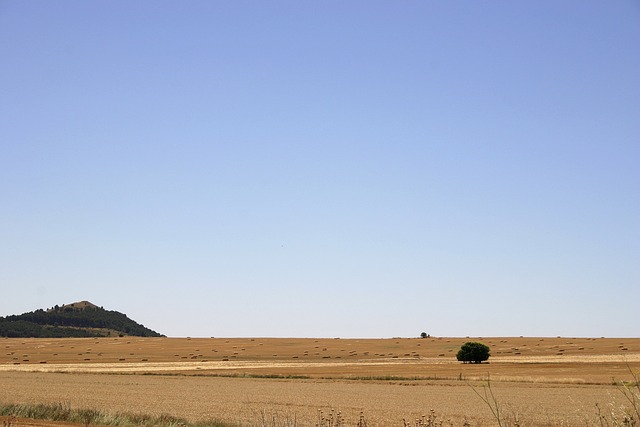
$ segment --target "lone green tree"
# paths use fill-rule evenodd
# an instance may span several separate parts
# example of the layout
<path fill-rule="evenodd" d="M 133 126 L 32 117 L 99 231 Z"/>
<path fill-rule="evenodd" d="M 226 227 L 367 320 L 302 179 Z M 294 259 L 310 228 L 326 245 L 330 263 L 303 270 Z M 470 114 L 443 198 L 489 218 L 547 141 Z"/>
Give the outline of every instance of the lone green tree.
<path fill-rule="evenodd" d="M 456 356 L 458 361 L 462 361 L 464 363 L 480 363 L 487 360 L 490 356 L 490 348 L 484 344 L 477 342 L 468 342 L 463 344 Z"/>

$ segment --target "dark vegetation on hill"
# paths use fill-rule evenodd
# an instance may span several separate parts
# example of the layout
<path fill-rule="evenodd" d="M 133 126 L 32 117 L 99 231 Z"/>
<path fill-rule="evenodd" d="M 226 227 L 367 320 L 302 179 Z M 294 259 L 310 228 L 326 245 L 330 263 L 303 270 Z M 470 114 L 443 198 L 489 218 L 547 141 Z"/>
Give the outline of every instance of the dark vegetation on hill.
<path fill-rule="evenodd" d="M 128 318 L 125 314 L 115 311 L 106 310 L 88 302 L 85 301 L 56 307 L 46 310 L 41 309 L 19 315 L 12 315 L 0 318 L 0 337 L 27 338 L 31 337 L 40 338 L 86 337 L 125 336 L 161 337 L 162 335 Z"/>

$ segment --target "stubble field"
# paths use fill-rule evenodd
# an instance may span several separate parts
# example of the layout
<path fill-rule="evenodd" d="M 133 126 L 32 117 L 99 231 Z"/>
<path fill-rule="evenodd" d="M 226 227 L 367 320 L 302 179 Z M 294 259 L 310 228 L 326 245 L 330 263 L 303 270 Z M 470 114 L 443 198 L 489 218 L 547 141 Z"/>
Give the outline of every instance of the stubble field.
<path fill-rule="evenodd" d="M 596 425 L 596 402 L 606 411 L 617 410 L 625 401 L 612 380 L 630 380 L 632 371 L 640 371 L 640 339 L 574 338 L 418 338 L 377 339 L 151 338 L 122 337 L 91 339 L 0 339 L 0 403 L 61 403 L 77 408 L 93 408 L 106 411 L 177 415 L 192 421 L 216 419 L 248 425 L 261 425 L 264 416 L 271 424 L 285 425 L 295 419 L 298 425 L 316 425 L 319 411 L 326 415 L 332 410 L 340 411 L 348 425 L 355 425 L 362 412 L 369 426 L 403 426 L 403 418 L 411 422 L 433 410 L 439 418 L 461 426 L 465 419 L 473 425 L 496 425 L 490 409 L 475 393 L 473 387 L 482 392 L 487 377 L 507 419 L 518 417 L 524 425 Z M 455 353 L 465 341 L 479 341 L 491 346 L 491 359 L 480 365 L 463 365 L 455 360 Z"/>

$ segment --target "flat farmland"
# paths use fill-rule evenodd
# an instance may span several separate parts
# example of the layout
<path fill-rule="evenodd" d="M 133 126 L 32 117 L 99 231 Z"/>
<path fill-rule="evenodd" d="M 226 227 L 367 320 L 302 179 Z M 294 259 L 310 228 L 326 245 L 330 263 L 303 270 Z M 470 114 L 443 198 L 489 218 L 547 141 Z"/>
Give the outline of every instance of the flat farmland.
<path fill-rule="evenodd" d="M 595 405 L 621 404 L 623 396 L 612 384 L 612 379 L 630 380 L 630 371 L 640 371 L 640 338 L 542 338 L 509 337 L 357 339 L 239 338 L 154 338 L 121 337 L 90 339 L 0 339 L 0 403 L 65 403 L 73 407 L 155 414 L 166 413 L 196 421 L 213 418 L 249 425 L 257 424 L 263 415 L 283 420 L 295 418 L 301 425 L 316 425 L 318 411 L 340 410 L 351 426 L 363 411 L 370 426 L 402 426 L 403 419 L 412 420 L 432 410 L 439 416 L 461 426 L 466 418 L 473 425 L 494 425 L 490 410 L 474 392 L 472 386 L 482 391 L 483 380 L 490 376 L 492 388 L 508 415 L 517 415 L 529 425 L 587 425 L 595 420 Z M 456 361 L 455 353 L 466 341 L 479 341 L 491 346 L 490 364 L 464 365 Z"/>

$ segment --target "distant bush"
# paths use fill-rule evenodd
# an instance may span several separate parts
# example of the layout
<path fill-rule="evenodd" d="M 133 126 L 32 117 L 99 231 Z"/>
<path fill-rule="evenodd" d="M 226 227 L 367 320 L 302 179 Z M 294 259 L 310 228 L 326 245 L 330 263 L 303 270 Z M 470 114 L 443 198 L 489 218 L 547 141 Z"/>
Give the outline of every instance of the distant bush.
<path fill-rule="evenodd" d="M 456 356 L 458 360 L 464 363 L 480 363 L 487 360 L 490 356 L 490 348 L 484 344 L 477 342 L 468 342 L 463 344 Z"/>

